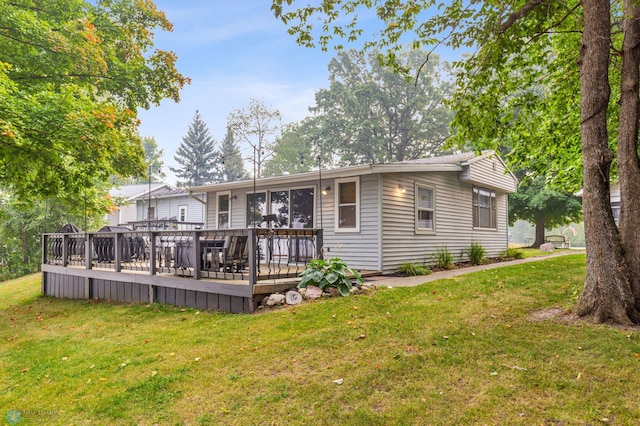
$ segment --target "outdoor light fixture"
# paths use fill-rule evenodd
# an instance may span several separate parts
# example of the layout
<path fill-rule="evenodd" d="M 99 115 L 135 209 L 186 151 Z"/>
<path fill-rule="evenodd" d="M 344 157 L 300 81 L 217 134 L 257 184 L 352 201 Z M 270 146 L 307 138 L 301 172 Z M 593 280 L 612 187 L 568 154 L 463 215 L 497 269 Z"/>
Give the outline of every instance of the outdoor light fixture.
<path fill-rule="evenodd" d="M 322 194 L 325 195 L 327 195 L 331 188 L 332 187 L 328 186 L 326 187 L 322 190 Z"/>
<path fill-rule="evenodd" d="M 405 193 L 406 191 L 405 187 L 402 185 L 398 185 L 398 188 L 401 193 Z"/>

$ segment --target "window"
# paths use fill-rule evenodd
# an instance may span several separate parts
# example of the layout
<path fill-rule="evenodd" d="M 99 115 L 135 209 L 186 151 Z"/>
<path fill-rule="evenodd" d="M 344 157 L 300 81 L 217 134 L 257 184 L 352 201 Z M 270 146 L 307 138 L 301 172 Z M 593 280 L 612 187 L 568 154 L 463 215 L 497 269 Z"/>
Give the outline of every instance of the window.
<path fill-rule="evenodd" d="M 228 229 L 230 226 L 230 193 L 225 193 L 223 194 L 218 194 L 217 201 L 217 229 Z"/>
<path fill-rule="evenodd" d="M 495 191 L 480 187 L 473 186 L 473 227 L 482 228 L 489 228 L 496 229 L 497 227 L 496 212 L 496 198 Z"/>
<path fill-rule="evenodd" d="M 186 205 L 184 206 L 179 206 L 178 209 L 178 221 L 181 222 L 186 222 L 188 217 L 187 214 L 187 207 Z"/>
<path fill-rule="evenodd" d="M 289 191 L 275 191 L 270 193 L 270 214 L 275 215 L 276 219 L 271 225 L 275 228 L 289 228 Z"/>
<path fill-rule="evenodd" d="M 148 209 L 148 219 L 155 219 L 155 207 L 153 206 L 149 206 Z"/>
<path fill-rule="evenodd" d="M 359 232 L 359 180 L 357 179 L 337 179 L 336 182 L 336 232 L 344 231 L 352 231 Z"/>
<path fill-rule="evenodd" d="M 260 193 L 247 194 L 247 210 L 246 223 L 247 227 L 258 227 L 261 225 L 263 216 L 267 214 L 266 207 L 266 192 L 258 192 Z"/>
<path fill-rule="evenodd" d="M 435 231 L 435 205 L 434 201 L 435 197 L 434 192 L 435 192 L 434 188 L 416 184 L 416 199 L 415 203 L 416 207 L 416 231 Z"/>

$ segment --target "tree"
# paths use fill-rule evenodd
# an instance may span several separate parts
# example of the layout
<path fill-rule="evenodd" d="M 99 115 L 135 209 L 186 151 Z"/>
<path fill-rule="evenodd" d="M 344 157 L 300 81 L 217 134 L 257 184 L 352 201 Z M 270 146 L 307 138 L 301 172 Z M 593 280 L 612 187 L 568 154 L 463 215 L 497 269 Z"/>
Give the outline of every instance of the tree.
<path fill-rule="evenodd" d="M 159 148 L 155 138 L 151 137 L 140 137 L 141 144 L 145 154 L 145 167 L 143 171 L 144 175 L 130 177 L 125 179 L 116 177 L 113 183 L 120 185 L 127 185 L 138 184 L 148 182 L 149 177 L 147 176 L 151 171 L 151 180 L 154 182 L 163 182 L 167 175 L 163 172 L 164 163 L 162 159 L 165 150 Z"/>
<path fill-rule="evenodd" d="M 184 180 L 178 180 L 177 187 L 191 187 L 198 186 L 213 182 L 218 181 L 218 177 L 215 170 L 219 155 L 215 149 L 215 141 L 211 136 L 205 123 L 197 110 L 189 127 L 187 134 L 182 138 L 182 142 L 178 148 L 174 157 L 175 161 L 181 166 L 176 168 L 170 168 L 176 175 L 176 177 Z"/>
<path fill-rule="evenodd" d="M 266 162 L 273 154 L 272 147 L 273 142 L 277 136 L 281 125 L 281 115 L 278 110 L 267 106 L 261 101 L 256 99 L 251 99 L 248 107 L 234 110 L 228 117 L 228 126 L 233 131 L 234 135 L 251 147 L 252 151 L 250 155 L 255 168 L 255 177 L 260 179 L 262 168 Z"/>
<path fill-rule="evenodd" d="M 547 186 L 544 176 L 526 176 L 521 182 L 518 188 L 518 193 L 509 195 L 509 219 L 511 223 L 519 219 L 535 224 L 535 240 L 531 247 L 537 248 L 544 243 L 545 235 L 545 229 L 563 225 L 575 221 L 579 221 L 582 210 L 582 205 L 579 198 L 569 193 L 559 191 Z"/>
<path fill-rule="evenodd" d="M 238 145 L 235 140 L 232 130 L 229 127 L 220 147 L 219 154 L 220 161 L 218 165 L 218 174 L 220 181 L 225 182 L 248 179 L 248 175 L 245 169 L 243 160 Z"/>
<path fill-rule="evenodd" d="M 315 114 L 316 126 L 322 135 L 322 150 L 333 154 L 341 166 L 366 163 L 385 163 L 426 157 L 441 153 L 448 137 L 452 113 L 443 103 L 443 99 L 451 95 L 453 84 L 446 79 L 447 65 L 440 66 L 436 57 L 427 63 L 417 79 L 411 82 L 388 67 L 381 66 L 378 60 L 379 52 L 373 51 L 366 55 L 353 50 L 338 52 L 336 57 L 329 62 L 330 87 L 316 92 L 316 105 L 309 110 Z M 423 60 L 423 51 L 402 51 L 396 59 L 406 67 L 419 67 Z"/>
<path fill-rule="evenodd" d="M 640 6 L 630 0 L 612 5 L 608 0 L 587 0 L 571 3 L 540 0 L 470 3 L 453 2 L 431 11 L 432 2 L 334 1 L 295 10 L 285 10 L 295 0 L 273 0 L 272 9 L 304 46 L 314 46 L 313 20 L 322 15 L 319 23 L 324 29 L 319 41 L 324 49 L 332 42 L 334 35 L 352 40 L 363 34 L 357 20 L 359 8 L 373 8 L 384 24 L 378 40 L 364 42 L 366 47 L 386 48 L 386 54 L 380 57 L 383 62 L 398 65 L 395 56 L 401 36 L 413 31 L 415 46 L 445 45 L 454 48 L 475 48 L 475 52 L 463 62 L 457 64 L 459 71 L 455 98 L 457 128 L 461 136 L 481 147 L 505 142 L 504 136 L 515 136 L 507 141 L 516 153 L 507 160 L 515 162 L 542 161 L 558 171 L 563 163 L 572 174 L 582 173 L 587 269 L 584 289 L 578 302 L 577 314 L 594 321 L 624 324 L 640 323 L 640 241 L 635 234 L 640 227 L 640 190 L 640 160 L 638 154 L 638 140 L 640 45 Z M 609 185 L 612 171 L 617 171 L 621 188 L 621 206 L 620 226 L 616 227 L 611 210 Z M 519 132 L 519 136 L 505 129 L 507 123 Z M 344 15 L 356 16 L 345 22 Z M 542 135 L 540 127 L 550 130 Z"/>
<path fill-rule="evenodd" d="M 286 125 L 280 137 L 275 141 L 273 149 L 274 153 L 272 157 L 267 161 L 263 171 L 263 176 L 280 176 L 286 173 L 292 174 L 310 171 L 315 164 L 312 143 L 312 138 L 304 132 L 309 128 L 307 127 L 304 120 L 300 123 L 293 123 Z"/>
<path fill-rule="evenodd" d="M 175 70 L 175 54 L 159 50 L 153 51 L 153 29 L 172 30 L 164 14 L 150 2 L 134 2 L 130 0 L 104 0 L 93 2 L 82 0 L 62 0 L 53 2 L 0 2 L 0 36 L 2 40 L 0 61 L 0 185 L 26 200 L 87 192 L 94 179 L 106 181 L 113 175 L 128 176 L 141 174 L 143 154 L 137 134 L 137 109 L 157 105 L 165 98 L 179 99 L 179 89 L 189 81 Z"/>

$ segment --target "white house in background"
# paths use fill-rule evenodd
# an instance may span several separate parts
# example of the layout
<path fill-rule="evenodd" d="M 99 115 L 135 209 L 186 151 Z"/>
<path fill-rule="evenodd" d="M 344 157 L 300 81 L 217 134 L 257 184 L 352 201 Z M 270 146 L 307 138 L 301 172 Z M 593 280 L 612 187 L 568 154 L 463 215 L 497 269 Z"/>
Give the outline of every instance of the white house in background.
<path fill-rule="evenodd" d="M 620 214 L 620 185 L 617 183 L 611 185 L 610 190 L 610 199 L 612 211 L 616 224 L 620 223 L 619 222 Z"/>
<path fill-rule="evenodd" d="M 109 192 L 117 207 L 113 212 L 107 215 L 106 219 L 109 225 L 114 226 L 127 223 L 131 221 L 135 221 L 137 217 L 137 208 L 135 200 L 139 197 L 146 196 L 149 192 L 154 193 L 173 189 L 170 185 L 162 183 L 151 184 L 151 186 L 148 184 L 126 185 L 113 187 Z"/>
<path fill-rule="evenodd" d="M 136 217 L 128 222 L 139 221 L 144 221 L 149 219 L 156 220 L 171 220 L 175 222 L 183 222 L 194 224 L 194 227 L 201 227 L 204 222 L 205 214 L 205 196 L 203 193 L 197 194 L 190 194 L 186 189 L 177 189 L 169 187 L 165 187 L 149 193 L 142 194 L 132 199 L 135 204 L 136 210 Z"/>
<path fill-rule="evenodd" d="M 446 247 L 457 259 L 465 259 L 464 251 L 473 241 L 482 244 L 488 256 L 495 256 L 508 247 L 507 194 L 516 191 L 518 181 L 495 152 L 488 151 L 481 154 L 465 153 L 387 164 L 364 165 L 297 174 L 277 177 L 212 184 L 188 189 L 192 194 L 205 193 L 205 229 L 245 228 L 255 226 L 288 228 L 323 228 L 324 257 L 341 257 L 352 268 L 390 273 L 404 262 L 432 261 L 437 249 Z M 271 222 L 261 220 L 270 215 Z"/>

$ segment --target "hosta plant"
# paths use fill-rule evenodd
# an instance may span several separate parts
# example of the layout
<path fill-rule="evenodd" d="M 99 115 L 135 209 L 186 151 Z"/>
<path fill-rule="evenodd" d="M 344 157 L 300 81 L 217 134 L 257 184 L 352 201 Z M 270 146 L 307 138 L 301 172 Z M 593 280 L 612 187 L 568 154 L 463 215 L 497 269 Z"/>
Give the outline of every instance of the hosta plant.
<path fill-rule="evenodd" d="M 309 262 L 305 270 L 300 273 L 301 281 L 298 285 L 298 288 L 305 288 L 309 285 L 314 285 L 325 291 L 330 287 L 336 287 L 342 296 L 349 296 L 352 285 L 350 274 L 356 281 L 356 283 L 363 283 L 362 275 L 357 271 L 349 268 L 345 262 L 339 258 L 332 258 L 330 259 L 315 259 Z"/>

